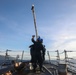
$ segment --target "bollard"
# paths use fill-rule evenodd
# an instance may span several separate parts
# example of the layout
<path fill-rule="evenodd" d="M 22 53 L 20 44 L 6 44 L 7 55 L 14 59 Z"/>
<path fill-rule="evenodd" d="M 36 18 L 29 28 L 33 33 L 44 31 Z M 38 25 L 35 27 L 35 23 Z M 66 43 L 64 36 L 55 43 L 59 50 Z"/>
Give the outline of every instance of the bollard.
<path fill-rule="evenodd" d="M 58 74 L 61 75 L 67 75 L 67 65 L 65 64 L 59 64 L 58 67 Z"/>
<path fill-rule="evenodd" d="M 34 70 L 33 69 L 32 63 L 29 63 L 29 66 L 30 70 Z"/>

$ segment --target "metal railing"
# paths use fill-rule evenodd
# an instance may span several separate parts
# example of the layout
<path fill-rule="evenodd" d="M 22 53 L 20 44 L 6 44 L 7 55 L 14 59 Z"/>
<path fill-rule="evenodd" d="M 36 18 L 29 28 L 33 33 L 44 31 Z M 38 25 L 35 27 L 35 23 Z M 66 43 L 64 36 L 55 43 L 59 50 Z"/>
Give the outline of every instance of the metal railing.
<path fill-rule="evenodd" d="M 70 51 L 70 50 L 68 51 L 67 50 L 64 50 L 63 52 L 59 53 L 58 49 L 57 51 L 47 51 L 47 55 L 48 55 L 49 63 L 52 63 L 55 64 L 56 61 L 56 64 L 58 65 L 59 63 L 64 63 L 64 64 L 67 64 L 67 70 L 73 74 L 76 74 L 76 59 L 72 57 L 70 57 L 70 55 L 68 53 L 71 53 L 72 54 L 72 52 L 76 52 L 76 51 Z M 54 59 L 54 63 L 53 63 L 52 57 L 54 56 L 56 58 Z M 55 52 L 57 52 L 57 55 L 55 55 Z M 62 55 L 64 56 L 62 57 Z M 54 55 L 52 56 L 52 55 Z M 53 53 L 54 53 L 54 54 Z"/>
<path fill-rule="evenodd" d="M 76 62 L 75 64 L 76 60 L 76 59 L 72 58 L 74 57 L 69 57 L 71 56 L 67 53 L 71 53 L 72 54 L 74 52 L 75 54 L 76 51 L 70 51 L 69 49 L 69 51 L 65 50 L 64 51 L 59 53 L 59 51 L 57 50 L 53 51 L 47 51 L 46 55 L 45 56 L 45 60 L 47 60 L 50 64 L 54 64 L 54 65 L 58 66 L 59 63 L 63 62 L 67 64 L 68 65 L 67 68 L 68 66 L 68 71 L 72 72 L 73 74 L 76 73 Z M 4 63 L 8 63 L 5 61 L 12 60 L 20 60 L 18 61 L 30 60 L 31 59 L 30 52 L 31 51 L 27 51 L 21 50 L 23 51 L 19 50 L 21 51 L 17 51 L 9 50 L 8 49 L 4 51 L 0 51 L 0 56 L 4 57 L 3 58 L 2 60 L 4 61 L 0 62 L 1 67 L 3 64 Z M 62 60 L 62 56 L 64 56 L 63 58 Z M 56 71 L 55 70 L 55 72 L 56 72 Z"/>

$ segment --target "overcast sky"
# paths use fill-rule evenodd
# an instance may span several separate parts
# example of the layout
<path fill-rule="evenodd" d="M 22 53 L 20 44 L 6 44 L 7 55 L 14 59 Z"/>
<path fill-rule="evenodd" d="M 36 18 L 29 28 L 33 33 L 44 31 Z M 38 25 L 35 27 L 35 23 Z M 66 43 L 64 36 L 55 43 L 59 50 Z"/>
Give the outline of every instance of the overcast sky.
<path fill-rule="evenodd" d="M 0 50 L 4 50 L 8 49 L 15 50 L 29 50 L 29 45 L 31 45 L 32 44 L 31 39 L 32 35 L 35 35 L 35 31 L 33 17 L 31 9 L 32 5 L 33 3 L 35 7 L 36 18 L 36 22 L 38 31 L 38 35 L 44 40 L 43 44 L 45 44 L 46 48 L 46 50 L 58 50 L 63 51 L 64 49 L 69 50 L 76 50 L 76 0 L 0 0 Z"/>

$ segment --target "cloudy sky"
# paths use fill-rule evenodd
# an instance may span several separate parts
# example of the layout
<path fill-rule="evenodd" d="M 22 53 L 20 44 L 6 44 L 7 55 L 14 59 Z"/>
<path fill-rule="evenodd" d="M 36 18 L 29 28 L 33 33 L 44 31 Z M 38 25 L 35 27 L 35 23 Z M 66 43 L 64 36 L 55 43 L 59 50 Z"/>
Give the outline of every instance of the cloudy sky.
<path fill-rule="evenodd" d="M 58 50 L 63 51 L 64 49 L 67 50 L 76 50 L 76 0 L 0 0 L 0 50 L 4 50 L 8 49 L 15 50 L 25 50 L 25 51 L 29 50 L 28 46 L 32 44 L 31 39 L 32 35 L 35 35 L 35 31 L 33 17 L 31 9 L 32 4 L 34 4 L 35 8 L 36 18 L 36 22 L 38 31 L 38 35 L 42 38 L 43 38 L 45 46 L 46 46 L 46 50 Z"/>

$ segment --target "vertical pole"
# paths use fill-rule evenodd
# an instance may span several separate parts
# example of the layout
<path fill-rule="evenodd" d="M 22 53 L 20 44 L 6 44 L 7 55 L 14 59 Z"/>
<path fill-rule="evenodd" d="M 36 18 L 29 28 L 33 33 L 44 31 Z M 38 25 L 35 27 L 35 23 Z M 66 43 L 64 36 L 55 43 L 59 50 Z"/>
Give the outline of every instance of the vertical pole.
<path fill-rule="evenodd" d="M 34 7 L 34 6 L 33 4 L 31 9 L 33 14 L 34 22 L 35 29 L 36 35 L 36 40 L 38 36 L 36 23 L 36 17 Z"/>
<path fill-rule="evenodd" d="M 60 60 L 59 51 L 57 49 L 56 53 L 57 51 L 57 58 L 59 64 Z"/>
<path fill-rule="evenodd" d="M 21 62 L 23 59 L 24 51 L 22 51 L 22 53 Z"/>
<path fill-rule="evenodd" d="M 8 51 L 12 51 L 13 50 L 8 50 L 7 48 L 5 56 L 6 57 L 5 60 L 8 59 L 9 61 L 9 58 Z"/>
<path fill-rule="evenodd" d="M 50 56 L 49 51 L 47 51 L 48 59 L 49 57 L 49 63 L 50 61 Z"/>
<path fill-rule="evenodd" d="M 65 56 L 65 63 L 66 65 L 67 57 L 67 52 L 68 51 L 64 50 Z"/>
<path fill-rule="evenodd" d="M 7 48 L 5 55 L 5 62 L 8 58 L 9 60 L 8 55 L 8 50 Z"/>

